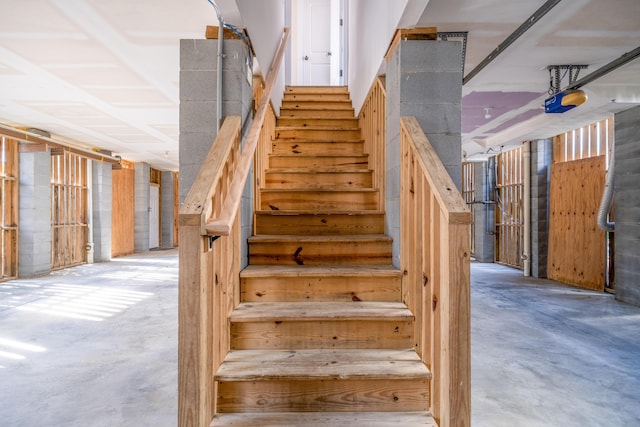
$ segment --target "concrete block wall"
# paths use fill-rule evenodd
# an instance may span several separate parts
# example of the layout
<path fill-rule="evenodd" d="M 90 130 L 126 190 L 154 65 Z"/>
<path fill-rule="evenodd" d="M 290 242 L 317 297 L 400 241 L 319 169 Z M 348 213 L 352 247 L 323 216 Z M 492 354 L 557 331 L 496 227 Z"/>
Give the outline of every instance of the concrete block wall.
<path fill-rule="evenodd" d="M 112 241 L 111 243 L 112 233 L 112 164 L 95 161 L 91 161 L 92 185 L 92 213 L 93 235 L 93 257 L 95 262 L 109 261 L 111 258 Z"/>
<path fill-rule="evenodd" d="M 217 80 L 217 40 L 192 40 L 182 39 L 180 45 L 180 134 L 179 138 L 180 156 L 179 197 L 182 204 L 216 136 Z M 225 40 L 224 45 L 222 110 L 224 115 L 241 115 L 244 124 L 252 111 L 252 90 L 246 62 L 247 58 L 247 48 L 242 40 Z"/>
<path fill-rule="evenodd" d="M 149 251 L 149 215 L 150 193 L 150 166 L 146 163 L 136 163 L 134 171 L 134 192 L 135 196 L 134 203 L 134 252 L 137 253 Z"/>
<path fill-rule="evenodd" d="M 166 248 L 171 248 L 175 246 L 174 232 L 176 219 L 174 209 L 175 198 L 174 185 L 176 177 L 174 173 L 169 171 L 163 171 L 161 175 L 161 205 L 160 209 L 161 223 L 161 247 Z"/>
<path fill-rule="evenodd" d="M 547 278 L 547 273 L 549 226 L 549 207 L 550 185 L 550 168 L 553 160 L 552 153 L 553 144 L 551 139 L 530 141 L 531 155 L 531 189 L 530 193 L 531 201 L 531 273 L 532 277 Z"/>
<path fill-rule="evenodd" d="M 49 273 L 51 266 L 51 159 L 49 149 L 44 152 L 28 153 L 20 153 L 19 158 L 20 163 L 19 174 L 19 246 L 18 273 L 20 277 L 27 277 Z"/>
<path fill-rule="evenodd" d="M 614 174 L 615 184 L 615 283 L 616 299 L 621 301 L 640 306 L 640 252 L 638 248 L 640 238 L 640 106 L 615 114 L 614 122 L 615 152 L 615 170 Z"/>
<path fill-rule="evenodd" d="M 493 190 L 492 173 L 489 169 L 489 162 L 485 161 L 476 163 L 474 181 L 476 185 L 476 192 L 475 201 L 480 203 L 475 203 L 473 206 L 475 249 L 475 258 L 477 262 L 490 263 L 494 262 L 495 235 L 494 234 L 494 205 L 489 202 Z"/>
<path fill-rule="evenodd" d="M 400 42 L 387 64 L 386 85 L 387 98 L 386 103 L 387 125 L 386 140 L 386 199 L 387 233 L 394 239 L 392 248 L 394 265 L 399 265 L 400 229 L 400 138 L 399 120 L 401 116 L 415 116 L 457 187 L 461 190 L 461 97 L 462 89 L 461 44 L 457 42 L 408 40 Z"/>

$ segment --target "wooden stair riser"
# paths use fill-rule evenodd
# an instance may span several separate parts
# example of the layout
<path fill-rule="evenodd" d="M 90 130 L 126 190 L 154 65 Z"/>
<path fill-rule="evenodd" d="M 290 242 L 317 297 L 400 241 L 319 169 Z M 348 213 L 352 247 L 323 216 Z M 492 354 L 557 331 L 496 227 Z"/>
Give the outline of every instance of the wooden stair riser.
<path fill-rule="evenodd" d="M 364 154 L 364 143 L 361 141 L 342 141 L 334 142 L 332 141 L 316 142 L 292 140 L 274 140 L 272 143 L 272 154 L 320 155 L 342 155 L 347 156 Z"/>
<path fill-rule="evenodd" d="M 366 189 L 351 191 L 305 191 L 293 189 L 285 189 L 281 190 L 271 189 L 264 189 L 261 193 L 261 210 L 292 210 L 345 211 L 377 210 L 379 199 L 377 191 L 368 191 Z"/>
<path fill-rule="evenodd" d="M 283 241 L 279 242 L 258 242 L 250 240 L 249 245 L 249 264 L 256 265 L 320 265 L 387 264 L 391 264 L 391 241 L 387 240 L 355 241 L 335 241 L 331 240 L 310 242 Z"/>
<path fill-rule="evenodd" d="M 290 118 L 280 117 L 277 122 L 277 127 L 285 127 L 287 126 L 300 128 L 301 127 L 306 127 L 318 129 L 324 128 L 333 129 L 337 128 L 340 129 L 350 129 L 359 127 L 358 120 L 353 118 L 337 119 L 324 119 L 300 118 Z"/>
<path fill-rule="evenodd" d="M 319 94 L 342 93 L 349 93 L 347 86 L 287 86 L 285 89 L 285 96 L 288 94 Z"/>
<path fill-rule="evenodd" d="M 305 412 L 326 411 L 426 411 L 428 407 L 428 382 L 423 380 L 336 380 L 306 381 L 230 382 L 218 382 L 218 393 L 217 408 L 219 412 L 267 412 L 296 411 Z"/>
<path fill-rule="evenodd" d="M 319 109 L 321 108 L 312 109 L 288 108 L 284 105 L 281 109 L 281 118 L 296 118 L 319 119 L 354 119 L 354 109 Z"/>
<path fill-rule="evenodd" d="M 300 111 L 311 110 L 340 110 L 353 112 L 351 101 L 287 101 L 283 100 L 281 108 L 287 110 L 296 110 Z"/>
<path fill-rule="evenodd" d="M 373 181 L 373 171 L 345 172 L 317 172 L 309 171 L 305 172 L 272 170 L 265 174 L 265 188 L 278 188 L 282 189 L 287 188 L 312 188 L 321 189 L 327 187 L 362 188 L 371 188 Z"/>
<path fill-rule="evenodd" d="M 336 170 L 348 171 L 355 170 L 368 170 L 368 155 L 329 156 L 327 155 L 318 156 L 297 154 L 275 155 L 271 154 L 269 157 L 269 167 L 275 169 L 287 169 L 291 168 L 302 169 L 313 169 Z"/>
<path fill-rule="evenodd" d="M 231 350 L 274 349 L 284 350 L 295 349 L 404 349 L 413 347 L 413 320 L 384 319 L 380 320 L 367 319 L 359 320 L 328 319 L 323 321 L 318 320 L 308 321 L 284 320 L 245 322 L 236 323 L 231 321 Z"/>
<path fill-rule="evenodd" d="M 285 93 L 283 100 L 292 102 L 299 101 L 323 101 L 321 102 L 330 101 L 350 101 L 350 97 L 348 93 Z"/>
<path fill-rule="evenodd" d="M 295 230 L 298 235 L 341 235 L 384 234 L 384 213 L 358 214 L 351 214 L 341 213 L 331 214 L 291 213 L 281 214 L 277 211 L 268 212 L 260 211 L 255 213 L 255 224 L 256 234 L 273 235 L 283 235 Z"/>
<path fill-rule="evenodd" d="M 338 129 L 306 128 L 284 127 L 277 127 L 275 131 L 275 139 L 291 139 L 309 141 L 330 141 L 334 142 L 345 141 L 361 141 L 362 138 L 361 133 L 359 128 L 353 129 Z"/>
<path fill-rule="evenodd" d="M 351 277 L 327 276 L 286 277 L 271 276 L 258 278 L 241 278 L 241 302 L 284 302 L 325 301 L 344 302 L 355 301 L 401 301 L 401 277 Z"/>

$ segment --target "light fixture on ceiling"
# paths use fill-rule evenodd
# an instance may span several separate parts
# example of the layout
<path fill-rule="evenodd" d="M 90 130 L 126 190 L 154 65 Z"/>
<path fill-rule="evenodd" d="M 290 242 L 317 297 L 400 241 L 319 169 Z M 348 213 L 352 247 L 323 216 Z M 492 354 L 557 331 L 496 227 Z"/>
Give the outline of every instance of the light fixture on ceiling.
<path fill-rule="evenodd" d="M 164 156 L 166 158 L 170 157 L 169 156 L 169 152 L 167 151 L 165 151 Z"/>
<path fill-rule="evenodd" d="M 488 120 L 488 118 L 489 120 L 492 116 L 490 112 L 492 108 L 490 107 L 484 107 L 484 109 L 485 113 L 484 118 Z"/>

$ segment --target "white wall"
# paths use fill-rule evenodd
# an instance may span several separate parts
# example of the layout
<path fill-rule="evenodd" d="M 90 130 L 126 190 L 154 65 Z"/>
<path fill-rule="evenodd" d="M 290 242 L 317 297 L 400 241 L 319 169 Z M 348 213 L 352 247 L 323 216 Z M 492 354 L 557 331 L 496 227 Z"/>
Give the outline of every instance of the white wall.
<path fill-rule="evenodd" d="M 391 1 L 387 0 L 349 0 L 349 49 L 349 69 L 348 84 L 356 113 L 358 113 L 375 78 L 381 65 L 388 47 L 402 15 L 408 0 Z"/>
<path fill-rule="evenodd" d="M 249 33 L 255 52 L 255 54 L 265 79 L 281 40 L 284 27 L 285 9 L 284 0 L 237 0 L 237 4 L 243 23 Z M 283 62 L 271 96 L 272 104 L 278 115 L 281 104 L 285 86 L 284 70 L 287 64 Z"/>

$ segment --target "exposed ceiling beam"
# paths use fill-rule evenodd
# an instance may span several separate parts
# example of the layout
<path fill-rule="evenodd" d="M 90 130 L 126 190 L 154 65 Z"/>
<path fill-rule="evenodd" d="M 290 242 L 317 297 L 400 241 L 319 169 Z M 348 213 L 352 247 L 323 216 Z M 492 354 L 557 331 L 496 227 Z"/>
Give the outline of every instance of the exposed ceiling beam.
<path fill-rule="evenodd" d="M 579 80 L 570 85 L 567 89 L 578 89 L 598 79 L 620 67 L 640 57 L 640 46 L 633 50 L 625 53 L 616 59 L 610 62 Z"/>
<path fill-rule="evenodd" d="M 483 69 L 493 61 L 505 50 L 528 30 L 562 0 L 548 0 L 539 8 L 522 24 L 501 43 L 482 61 L 471 71 L 463 79 L 463 85 L 467 83 Z"/>

